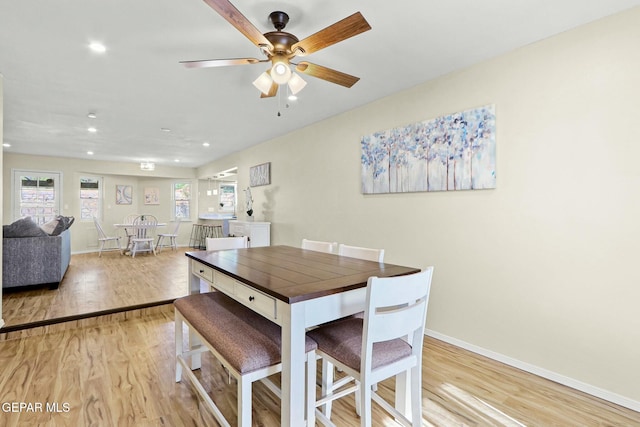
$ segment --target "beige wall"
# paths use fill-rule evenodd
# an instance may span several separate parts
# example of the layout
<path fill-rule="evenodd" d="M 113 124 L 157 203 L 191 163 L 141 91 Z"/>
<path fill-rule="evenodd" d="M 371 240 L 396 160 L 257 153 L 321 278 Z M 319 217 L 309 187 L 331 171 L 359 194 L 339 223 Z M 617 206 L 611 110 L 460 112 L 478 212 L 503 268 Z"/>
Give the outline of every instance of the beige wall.
<path fill-rule="evenodd" d="M 155 215 L 160 222 L 169 222 L 174 218 L 171 201 L 171 183 L 177 180 L 189 180 L 193 182 L 194 194 L 197 196 L 198 181 L 195 177 L 195 170 L 190 168 L 167 167 L 157 166 L 155 171 L 142 173 L 136 163 L 121 163 L 5 153 L 3 164 L 4 194 L 11 195 L 12 169 L 27 169 L 63 172 L 62 203 L 62 215 L 75 217 L 76 221 L 72 227 L 72 252 L 76 253 L 97 250 L 97 233 L 92 221 L 80 222 L 79 186 L 81 176 L 102 176 L 104 185 L 103 224 L 106 233 L 113 236 L 116 232 L 112 224 L 121 222 L 126 215 L 135 213 Z M 115 185 L 131 185 L 133 189 L 132 205 L 115 205 Z M 145 187 L 157 187 L 160 191 L 160 205 L 145 205 L 143 201 L 143 191 Z M 13 215 L 10 197 L 5 197 L 3 203 L 4 223 L 11 223 Z M 191 229 L 190 224 L 182 224 L 178 240 L 178 245 L 187 245 Z M 192 216 L 193 220 L 197 220 L 197 197 L 194 196 Z"/>
<path fill-rule="evenodd" d="M 636 162 L 640 155 L 640 83 L 640 56 L 635 53 L 640 35 L 640 7 L 627 12 L 565 33 L 373 103 L 209 164 L 197 171 L 200 178 L 233 166 L 239 166 L 239 189 L 247 186 L 249 166 L 271 161 L 272 185 L 252 189 L 257 220 L 272 220 L 272 243 L 298 245 L 303 237 L 385 248 L 387 262 L 423 267 L 436 266 L 427 325 L 431 333 L 498 356 L 640 410 L 640 314 L 640 270 L 636 268 L 640 237 L 640 172 Z M 360 192 L 360 137 L 365 134 L 491 103 L 497 107 L 498 186 L 495 190 L 363 196 Z"/>

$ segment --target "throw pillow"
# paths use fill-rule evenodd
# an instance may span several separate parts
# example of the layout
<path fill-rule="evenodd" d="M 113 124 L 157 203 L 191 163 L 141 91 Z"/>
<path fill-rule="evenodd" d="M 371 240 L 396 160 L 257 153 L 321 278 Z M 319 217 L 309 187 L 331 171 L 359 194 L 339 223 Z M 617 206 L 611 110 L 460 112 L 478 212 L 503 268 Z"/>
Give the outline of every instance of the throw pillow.
<path fill-rule="evenodd" d="M 3 226 L 3 237 L 15 238 L 24 237 L 36 237 L 45 236 L 48 234 L 40 228 L 40 226 L 31 220 L 31 217 L 26 217 L 21 219 L 20 219 L 9 225 Z"/>
<path fill-rule="evenodd" d="M 46 232 L 49 236 L 56 236 L 63 232 L 66 228 L 65 227 L 66 222 L 64 221 L 62 215 L 55 218 L 40 226 L 42 230 Z"/>
<path fill-rule="evenodd" d="M 64 225 L 64 227 L 63 231 L 68 229 L 73 223 L 75 219 L 73 216 L 66 217 L 64 216 L 60 216 L 58 217 Z"/>

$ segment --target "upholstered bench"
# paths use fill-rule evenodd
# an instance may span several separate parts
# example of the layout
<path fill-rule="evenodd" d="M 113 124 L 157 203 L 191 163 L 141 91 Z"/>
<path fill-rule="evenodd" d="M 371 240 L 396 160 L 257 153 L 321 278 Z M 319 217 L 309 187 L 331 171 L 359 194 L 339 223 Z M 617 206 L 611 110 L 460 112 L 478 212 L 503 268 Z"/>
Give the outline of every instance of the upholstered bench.
<path fill-rule="evenodd" d="M 280 398 L 280 390 L 267 377 L 281 371 L 281 327 L 220 292 L 211 292 L 183 297 L 174 302 L 175 313 L 176 341 L 176 382 L 181 382 L 182 367 L 201 397 L 211 410 L 218 421 L 225 427 L 229 424 L 189 367 L 186 357 L 208 351 L 225 366 L 238 383 L 238 427 L 251 427 L 251 388 L 254 381 L 260 380 Z M 199 337 L 203 345 L 189 351 L 183 351 L 183 322 Z M 315 374 L 310 374 L 307 380 L 307 389 L 312 391 L 307 399 L 307 413 L 313 414 L 315 399 Z M 315 372 L 315 356 L 316 342 L 307 337 L 306 341 L 307 361 L 312 363 L 311 369 Z"/>

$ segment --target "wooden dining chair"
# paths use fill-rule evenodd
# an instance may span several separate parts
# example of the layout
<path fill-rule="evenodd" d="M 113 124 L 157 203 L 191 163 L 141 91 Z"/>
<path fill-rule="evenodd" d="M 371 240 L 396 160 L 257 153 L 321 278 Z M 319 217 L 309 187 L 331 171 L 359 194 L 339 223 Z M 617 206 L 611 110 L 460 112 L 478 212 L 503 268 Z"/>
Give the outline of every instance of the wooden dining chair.
<path fill-rule="evenodd" d="M 130 249 L 131 245 L 131 238 L 135 237 L 135 232 L 134 228 L 130 227 L 124 227 L 125 236 L 127 239 L 127 244 L 126 246 L 127 250 Z M 137 214 L 128 214 L 130 215 L 126 215 L 123 219 L 123 224 L 130 224 L 132 225 L 135 219 L 141 215 Z"/>
<path fill-rule="evenodd" d="M 330 242 L 310 240 L 306 239 L 302 239 L 301 249 L 303 249 L 316 251 L 320 252 L 331 253 L 335 253 L 335 250 L 338 245 L 337 242 Z"/>
<path fill-rule="evenodd" d="M 152 215 L 142 215 L 134 219 L 133 226 L 135 230 L 135 236 L 131 238 L 131 254 L 133 258 L 138 252 L 152 252 L 155 257 L 156 253 L 154 243 L 155 237 L 154 237 L 156 230 L 158 221 L 156 217 Z"/>
<path fill-rule="evenodd" d="M 109 251 L 118 250 L 121 254 L 123 253 L 120 241 L 120 236 L 107 236 L 97 218 L 94 215 L 93 220 L 98 234 L 99 250 L 99 256 L 100 258 L 103 251 Z M 112 242 L 118 247 L 109 247 L 105 248 L 105 245 L 110 242 Z"/>
<path fill-rule="evenodd" d="M 352 246 L 340 244 L 338 250 L 338 255 L 362 259 L 368 260 L 372 261 L 383 262 L 384 256 L 384 249 L 376 249 L 361 247 Z"/>
<path fill-rule="evenodd" d="M 335 390 L 331 384 L 327 384 L 328 393 L 316 400 L 316 407 L 321 407 L 334 400 L 359 390 L 361 427 L 372 426 L 371 403 L 372 399 L 403 424 L 415 427 L 422 427 L 422 381 L 421 377 L 423 340 L 427 309 L 433 271 L 433 267 L 429 267 L 421 272 L 409 275 L 385 278 L 371 277 L 368 281 L 364 319 L 353 317 L 321 326 L 306 333 L 317 343 L 317 353 L 327 362 L 322 369 L 338 367 L 348 375 L 357 380 L 356 384 L 345 389 Z M 377 383 L 391 377 L 396 376 L 396 394 L 401 389 L 397 377 L 404 373 L 410 382 L 411 419 L 381 398 L 374 390 Z M 329 415 L 316 410 L 315 415 L 319 421 L 328 426 L 334 426 Z"/>
<path fill-rule="evenodd" d="M 163 247 L 169 246 L 173 250 L 177 250 L 177 239 L 179 230 L 181 223 L 180 218 L 176 218 L 175 224 L 173 230 L 168 233 L 158 233 L 158 239 L 156 245 L 156 252 L 159 253 Z M 168 239 L 169 243 L 165 243 L 165 239 Z"/>

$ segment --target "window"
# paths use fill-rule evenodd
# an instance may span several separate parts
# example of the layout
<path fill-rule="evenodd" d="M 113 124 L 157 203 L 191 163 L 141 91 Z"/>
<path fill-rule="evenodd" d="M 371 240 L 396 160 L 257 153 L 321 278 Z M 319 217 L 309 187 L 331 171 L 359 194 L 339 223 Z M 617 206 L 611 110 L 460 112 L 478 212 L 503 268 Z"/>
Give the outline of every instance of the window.
<path fill-rule="evenodd" d="M 220 211 L 225 212 L 235 212 L 236 202 L 236 183 L 225 183 L 220 185 Z"/>
<path fill-rule="evenodd" d="M 94 216 L 100 218 L 101 206 L 101 179 L 96 177 L 80 177 L 80 219 L 83 221 L 88 221 L 92 220 Z"/>
<path fill-rule="evenodd" d="M 173 184 L 173 191 L 174 213 L 175 219 L 190 219 L 191 191 L 191 182 L 177 182 Z"/>
<path fill-rule="evenodd" d="M 14 189 L 13 200 L 14 208 L 13 210 L 14 220 L 24 217 L 30 216 L 35 223 L 43 224 L 55 218 L 60 213 L 60 206 L 61 194 L 60 189 L 61 177 L 61 173 L 57 172 L 27 171 L 25 170 L 13 170 Z"/>

